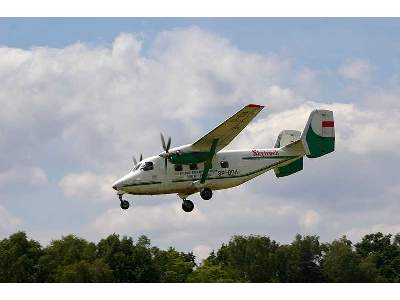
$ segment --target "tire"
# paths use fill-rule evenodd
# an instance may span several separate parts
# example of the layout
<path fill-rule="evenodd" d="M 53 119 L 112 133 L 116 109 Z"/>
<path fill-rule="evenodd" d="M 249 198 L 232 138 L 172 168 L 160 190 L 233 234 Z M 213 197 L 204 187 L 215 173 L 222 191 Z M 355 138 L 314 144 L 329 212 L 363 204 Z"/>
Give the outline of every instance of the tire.
<path fill-rule="evenodd" d="M 129 203 L 127 200 L 122 200 L 120 204 L 121 209 L 125 210 L 129 208 L 130 204 Z"/>
<path fill-rule="evenodd" d="M 200 192 L 200 194 L 202 198 L 202 199 L 206 200 L 210 200 L 212 197 L 212 190 L 208 188 L 203 188 Z"/>
<path fill-rule="evenodd" d="M 184 200 L 182 204 L 182 209 L 186 212 L 190 212 L 194 209 L 194 205 L 192 201 L 188 200 Z"/>

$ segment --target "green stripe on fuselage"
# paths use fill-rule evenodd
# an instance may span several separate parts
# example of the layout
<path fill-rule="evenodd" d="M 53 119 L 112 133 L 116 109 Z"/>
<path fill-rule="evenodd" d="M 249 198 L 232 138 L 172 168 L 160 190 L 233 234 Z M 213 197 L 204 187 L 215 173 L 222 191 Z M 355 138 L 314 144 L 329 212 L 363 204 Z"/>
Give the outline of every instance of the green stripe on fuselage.
<path fill-rule="evenodd" d="M 209 159 L 211 153 L 207 152 L 196 152 L 192 151 L 194 152 L 185 152 L 178 154 L 172 154 L 169 159 L 173 164 L 178 164 L 185 165 L 199 163 L 204 162 Z"/>
<path fill-rule="evenodd" d="M 160 181 L 151 181 L 147 182 L 140 182 L 132 184 L 126 185 L 122 186 L 124 187 L 128 187 L 139 186 L 146 185 L 159 184 L 163 183 Z"/>
<path fill-rule="evenodd" d="M 240 175 L 224 176 L 212 177 L 208 177 L 207 180 L 220 179 L 225 179 L 238 178 L 250 176 L 257 173 L 270 169 L 271 169 L 275 166 L 292 159 L 297 157 L 299 156 L 296 156 L 292 157 L 284 157 L 288 159 L 285 159 L 267 166 L 248 173 Z M 172 180 L 172 182 L 181 182 L 192 181 L 196 181 L 200 179 L 200 176 L 199 178 L 183 179 Z"/>
<path fill-rule="evenodd" d="M 299 156 L 253 156 L 251 157 L 243 157 L 242 159 L 246 160 L 250 160 L 265 159 L 279 159 L 283 158 L 287 159 L 286 158 L 290 159 L 298 157 Z"/>

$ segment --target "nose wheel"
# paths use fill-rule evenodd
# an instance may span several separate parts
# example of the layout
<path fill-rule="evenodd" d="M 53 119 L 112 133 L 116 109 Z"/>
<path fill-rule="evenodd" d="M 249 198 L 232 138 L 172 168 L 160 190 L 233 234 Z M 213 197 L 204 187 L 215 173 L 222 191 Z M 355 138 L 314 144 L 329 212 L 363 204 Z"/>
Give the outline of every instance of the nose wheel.
<path fill-rule="evenodd" d="M 120 205 L 121 209 L 125 210 L 129 208 L 130 204 L 127 200 L 122 199 L 122 194 L 119 194 L 118 196 L 120 201 Z"/>

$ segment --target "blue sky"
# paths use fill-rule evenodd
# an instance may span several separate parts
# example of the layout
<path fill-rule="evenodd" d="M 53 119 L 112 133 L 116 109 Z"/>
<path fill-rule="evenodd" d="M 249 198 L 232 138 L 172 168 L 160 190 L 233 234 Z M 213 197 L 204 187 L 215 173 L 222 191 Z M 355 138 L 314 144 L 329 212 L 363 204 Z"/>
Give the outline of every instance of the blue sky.
<path fill-rule="evenodd" d="M 397 200 L 400 193 L 397 176 L 397 151 L 400 141 L 397 125 L 399 116 L 400 19 L 230 19 L 179 19 L 173 18 L 155 19 L 77 18 L 27 19 L 2 18 L 0 22 L 0 100 L 3 109 L 0 118 L 0 200 L 0 237 L 22 228 L 44 242 L 70 232 L 94 240 L 113 232 L 135 236 L 145 233 L 158 245 L 197 251 L 202 255 L 235 234 L 248 233 L 266 234 L 279 241 L 290 241 L 296 233 L 319 234 L 324 241 L 345 234 L 355 239 L 370 230 L 399 231 Z M 304 171 L 279 181 L 270 173 L 236 189 L 217 193 L 215 200 L 205 204 L 195 197 L 197 211 L 190 216 L 181 214 L 177 196 L 133 197 L 134 205 L 128 214 L 122 214 L 109 183 L 129 169 L 131 154 L 151 155 L 160 152 L 158 132 L 162 130 L 173 137 L 174 145 L 192 142 L 248 102 L 257 102 L 266 105 L 266 109 L 248 130 L 239 136 L 232 147 L 270 147 L 281 129 L 302 129 L 310 111 L 317 107 L 326 107 L 335 111 L 338 148 L 336 153 L 318 160 L 306 160 Z"/>

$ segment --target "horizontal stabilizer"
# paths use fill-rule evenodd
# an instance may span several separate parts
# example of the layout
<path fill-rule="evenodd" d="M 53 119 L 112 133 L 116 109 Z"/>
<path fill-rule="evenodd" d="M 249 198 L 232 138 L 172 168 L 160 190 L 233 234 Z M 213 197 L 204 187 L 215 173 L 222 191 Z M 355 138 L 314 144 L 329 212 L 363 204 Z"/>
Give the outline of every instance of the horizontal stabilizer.
<path fill-rule="evenodd" d="M 303 170 L 303 157 L 300 157 L 300 158 L 290 163 L 280 167 L 274 168 L 274 171 L 277 178 L 286 176 L 291 175 L 302 170 Z"/>

